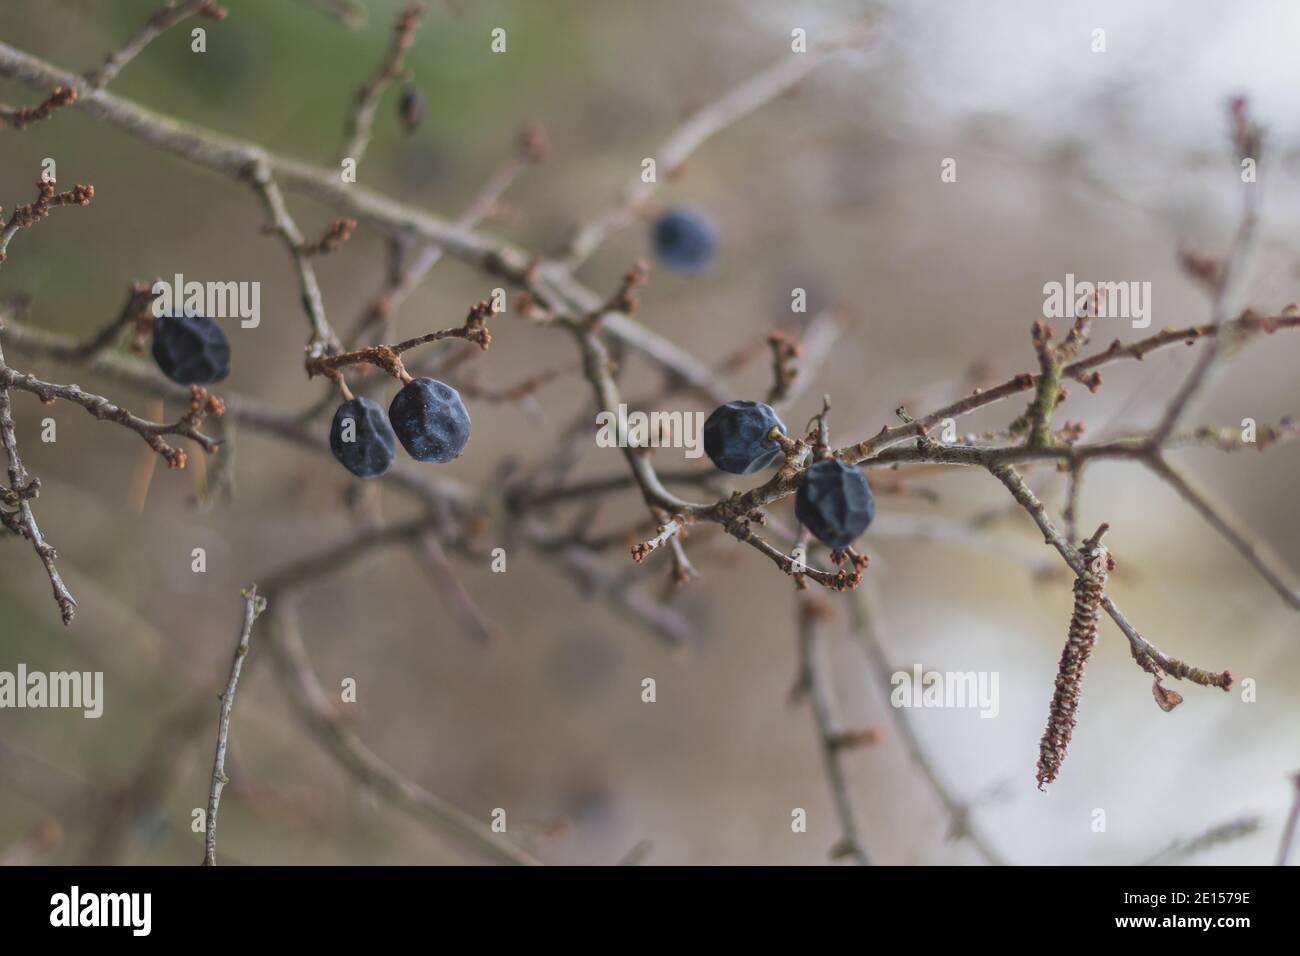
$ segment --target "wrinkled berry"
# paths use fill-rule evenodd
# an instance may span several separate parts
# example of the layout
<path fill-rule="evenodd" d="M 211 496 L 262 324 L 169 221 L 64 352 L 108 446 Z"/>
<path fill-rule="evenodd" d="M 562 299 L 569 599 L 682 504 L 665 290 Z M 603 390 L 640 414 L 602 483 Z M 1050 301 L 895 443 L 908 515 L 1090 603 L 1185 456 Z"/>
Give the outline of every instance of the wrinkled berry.
<path fill-rule="evenodd" d="M 781 447 L 768 436 L 774 425 L 784 434 L 786 429 L 772 408 L 764 403 L 748 400 L 737 400 L 719 406 L 707 418 L 703 427 L 703 437 L 705 452 L 717 468 L 733 474 L 751 474 L 771 465 L 781 453 Z"/>
<path fill-rule="evenodd" d="M 422 377 L 411 381 L 398 392 L 390 405 L 388 415 L 394 431 L 406 451 L 416 460 L 440 463 L 450 462 L 461 454 L 470 437 L 470 418 L 456 389 L 430 378 Z"/>
<path fill-rule="evenodd" d="M 368 398 L 358 397 L 341 404 L 335 414 L 331 427 L 329 440 L 332 453 L 341 464 L 356 476 L 366 478 L 381 475 L 389 469 L 395 455 L 396 442 L 382 407 Z"/>
<path fill-rule="evenodd" d="M 873 519 L 875 510 L 874 497 L 866 478 L 860 470 L 837 459 L 825 459 L 816 462 L 808 470 L 796 495 L 795 512 L 797 519 L 822 543 L 838 551 L 846 548 L 866 529 Z"/>
<path fill-rule="evenodd" d="M 163 315 L 154 320 L 152 354 L 161 371 L 170 379 L 182 385 L 207 385 L 224 380 L 228 376 L 230 368 L 230 347 L 226 336 L 215 321 L 201 315 Z"/>
<path fill-rule="evenodd" d="M 653 229 L 653 243 L 656 253 L 665 266 L 673 271 L 684 274 L 692 274 L 704 271 L 711 265 L 715 255 L 717 243 L 717 233 L 712 221 L 701 213 L 685 208 L 675 208 L 667 211 L 655 223 Z"/>

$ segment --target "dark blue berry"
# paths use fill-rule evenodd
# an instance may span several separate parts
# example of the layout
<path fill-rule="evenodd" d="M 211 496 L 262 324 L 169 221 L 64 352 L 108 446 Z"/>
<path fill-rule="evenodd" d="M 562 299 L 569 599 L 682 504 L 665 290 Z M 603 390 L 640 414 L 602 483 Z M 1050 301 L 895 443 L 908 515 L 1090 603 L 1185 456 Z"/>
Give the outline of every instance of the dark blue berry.
<path fill-rule="evenodd" d="M 381 475 L 389 469 L 395 455 L 396 442 L 382 407 L 368 398 L 358 397 L 341 404 L 335 413 L 330 432 L 330 448 L 336 459 L 355 476 L 366 478 Z"/>
<path fill-rule="evenodd" d="M 399 116 L 404 127 L 407 132 L 412 132 L 419 127 L 425 114 L 425 100 L 419 91 L 413 88 L 407 88 L 403 93 L 399 101 Z"/>
<path fill-rule="evenodd" d="M 862 471 L 837 459 L 823 459 L 813 464 L 807 471 L 796 496 L 795 513 L 798 520 L 822 543 L 838 551 L 847 548 L 872 522 L 875 510 L 874 496 Z"/>
<path fill-rule="evenodd" d="M 735 474 L 750 474 L 770 466 L 782 452 L 780 446 L 768 435 L 775 425 L 783 435 L 786 429 L 772 408 L 764 403 L 747 400 L 737 400 L 719 406 L 707 418 L 702 428 L 705 452 L 718 469 Z"/>
<path fill-rule="evenodd" d="M 420 377 L 406 384 L 393 399 L 388 413 L 393 429 L 404 448 L 415 460 L 441 463 L 451 462 L 461 454 L 470 437 L 470 418 L 456 389 L 430 378 Z"/>
<path fill-rule="evenodd" d="M 653 244 L 656 253 L 665 266 L 673 271 L 684 274 L 692 274 L 704 271 L 711 265 L 716 252 L 717 234 L 712 221 L 701 213 L 685 208 L 676 208 L 666 211 L 655 223 L 653 229 Z"/>
<path fill-rule="evenodd" d="M 230 346 L 225 334 L 214 320 L 201 315 L 165 315 L 154 319 L 152 354 L 161 371 L 170 379 L 182 385 L 207 385 L 224 380 L 228 376 L 230 368 Z"/>

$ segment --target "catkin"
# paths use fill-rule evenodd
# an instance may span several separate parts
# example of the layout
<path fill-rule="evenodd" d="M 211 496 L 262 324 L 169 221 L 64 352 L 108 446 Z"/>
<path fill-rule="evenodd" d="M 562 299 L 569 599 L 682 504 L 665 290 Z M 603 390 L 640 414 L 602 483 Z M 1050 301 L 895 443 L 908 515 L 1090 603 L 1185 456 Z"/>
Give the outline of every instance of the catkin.
<path fill-rule="evenodd" d="M 1108 572 L 1114 568 L 1113 558 L 1104 546 L 1097 544 L 1086 553 L 1084 572 L 1077 577 L 1074 586 L 1075 598 L 1068 638 L 1061 655 L 1046 729 L 1041 739 L 1036 782 L 1040 790 L 1055 779 L 1063 762 L 1075 723 L 1084 669 L 1095 642 L 1100 605 Z"/>

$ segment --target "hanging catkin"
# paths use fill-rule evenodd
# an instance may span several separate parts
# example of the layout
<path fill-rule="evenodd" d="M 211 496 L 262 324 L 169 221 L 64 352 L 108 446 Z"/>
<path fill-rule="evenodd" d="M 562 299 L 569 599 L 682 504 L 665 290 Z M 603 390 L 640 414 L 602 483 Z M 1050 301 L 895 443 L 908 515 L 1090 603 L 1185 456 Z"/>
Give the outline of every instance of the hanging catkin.
<path fill-rule="evenodd" d="M 1074 585 L 1075 599 L 1068 638 L 1061 656 L 1047 726 L 1040 743 L 1040 753 L 1037 768 L 1037 782 L 1040 790 L 1055 779 L 1065 756 L 1075 723 L 1084 669 L 1095 642 L 1100 605 L 1108 572 L 1114 569 L 1115 563 L 1108 550 L 1094 540 L 1084 544 L 1084 572 L 1077 577 Z"/>

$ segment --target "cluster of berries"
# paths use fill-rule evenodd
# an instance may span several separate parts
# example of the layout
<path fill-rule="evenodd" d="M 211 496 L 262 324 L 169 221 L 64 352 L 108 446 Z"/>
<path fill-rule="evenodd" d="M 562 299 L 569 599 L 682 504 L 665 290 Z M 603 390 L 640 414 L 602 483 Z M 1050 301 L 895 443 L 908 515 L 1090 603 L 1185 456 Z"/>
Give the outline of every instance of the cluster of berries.
<path fill-rule="evenodd" d="M 394 435 L 411 457 L 421 462 L 448 463 L 461 455 L 470 438 L 470 418 L 457 389 L 427 376 L 410 380 L 393 398 L 386 415 L 377 403 L 365 397 L 357 397 L 341 404 L 335 413 L 330 432 L 330 448 L 337 460 L 354 475 L 365 478 L 381 475 L 389 469 L 395 455 Z"/>
<path fill-rule="evenodd" d="M 414 460 L 446 464 L 461 455 L 470 437 L 470 419 L 462 399 L 454 388 L 432 378 L 422 377 L 408 381 L 392 400 L 386 416 L 379 405 L 366 397 L 355 397 L 338 406 L 329 433 L 330 448 L 338 461 L 356 476 L 366 478 L 381 475 L 389 469 L 396 452 L 395 436 Z M 153 325 L 153 356 L 161 371 L 171 380 L 183 385 L 209 385 L 224 380 L 230 372 L 230 346 L 225 334 L 214 320 L 201 315 L 167 315 L 156 318 Z"/>
<path fill-rule="evenodd" d="M 873 493 L 861 470 L 838 459 L 828 458 L 815 462 L 807 471 L 796 496 L 795 513 L 798 520 L 822 543 L 835 550 L 844 550 L 864 532 L 874 518 L 875 506 Z M 786 428 L 770 406 L 758 401 L 738 400 L 719 406 L 706 419 L 703 431 L 705 452 L 717 468 L 733 474 L 750 474 L 771 466 L 781 454 L 781 446 L 770 436 L 773 428 L 786 435 Z"/>
<path fill-rule="evenodd" d="M 875 509 L 873 492 L 861 470 L 832 457 L 815 462 L 807 471 L 796 496 L 796 517 L 820 542 L 838 551 L 848 547 L 873 521 Z M 707 418 L 704 428 L 704 449 L 717 468 L 733 474 L 748 475 L 771 466 L 781 455 L 781 446 L 769 436 L 774 426 L 784 435 L 787 429 L 770 406 L 756 401 L 738 400 L 720 406 Z M 653 224 L 651 238 L 656 255 L 667 268 L 681 274 L 699 274 L 714 262 L 719 237 L 713 223 L 705 214 L 682 206 L 666 210 Z"/>

